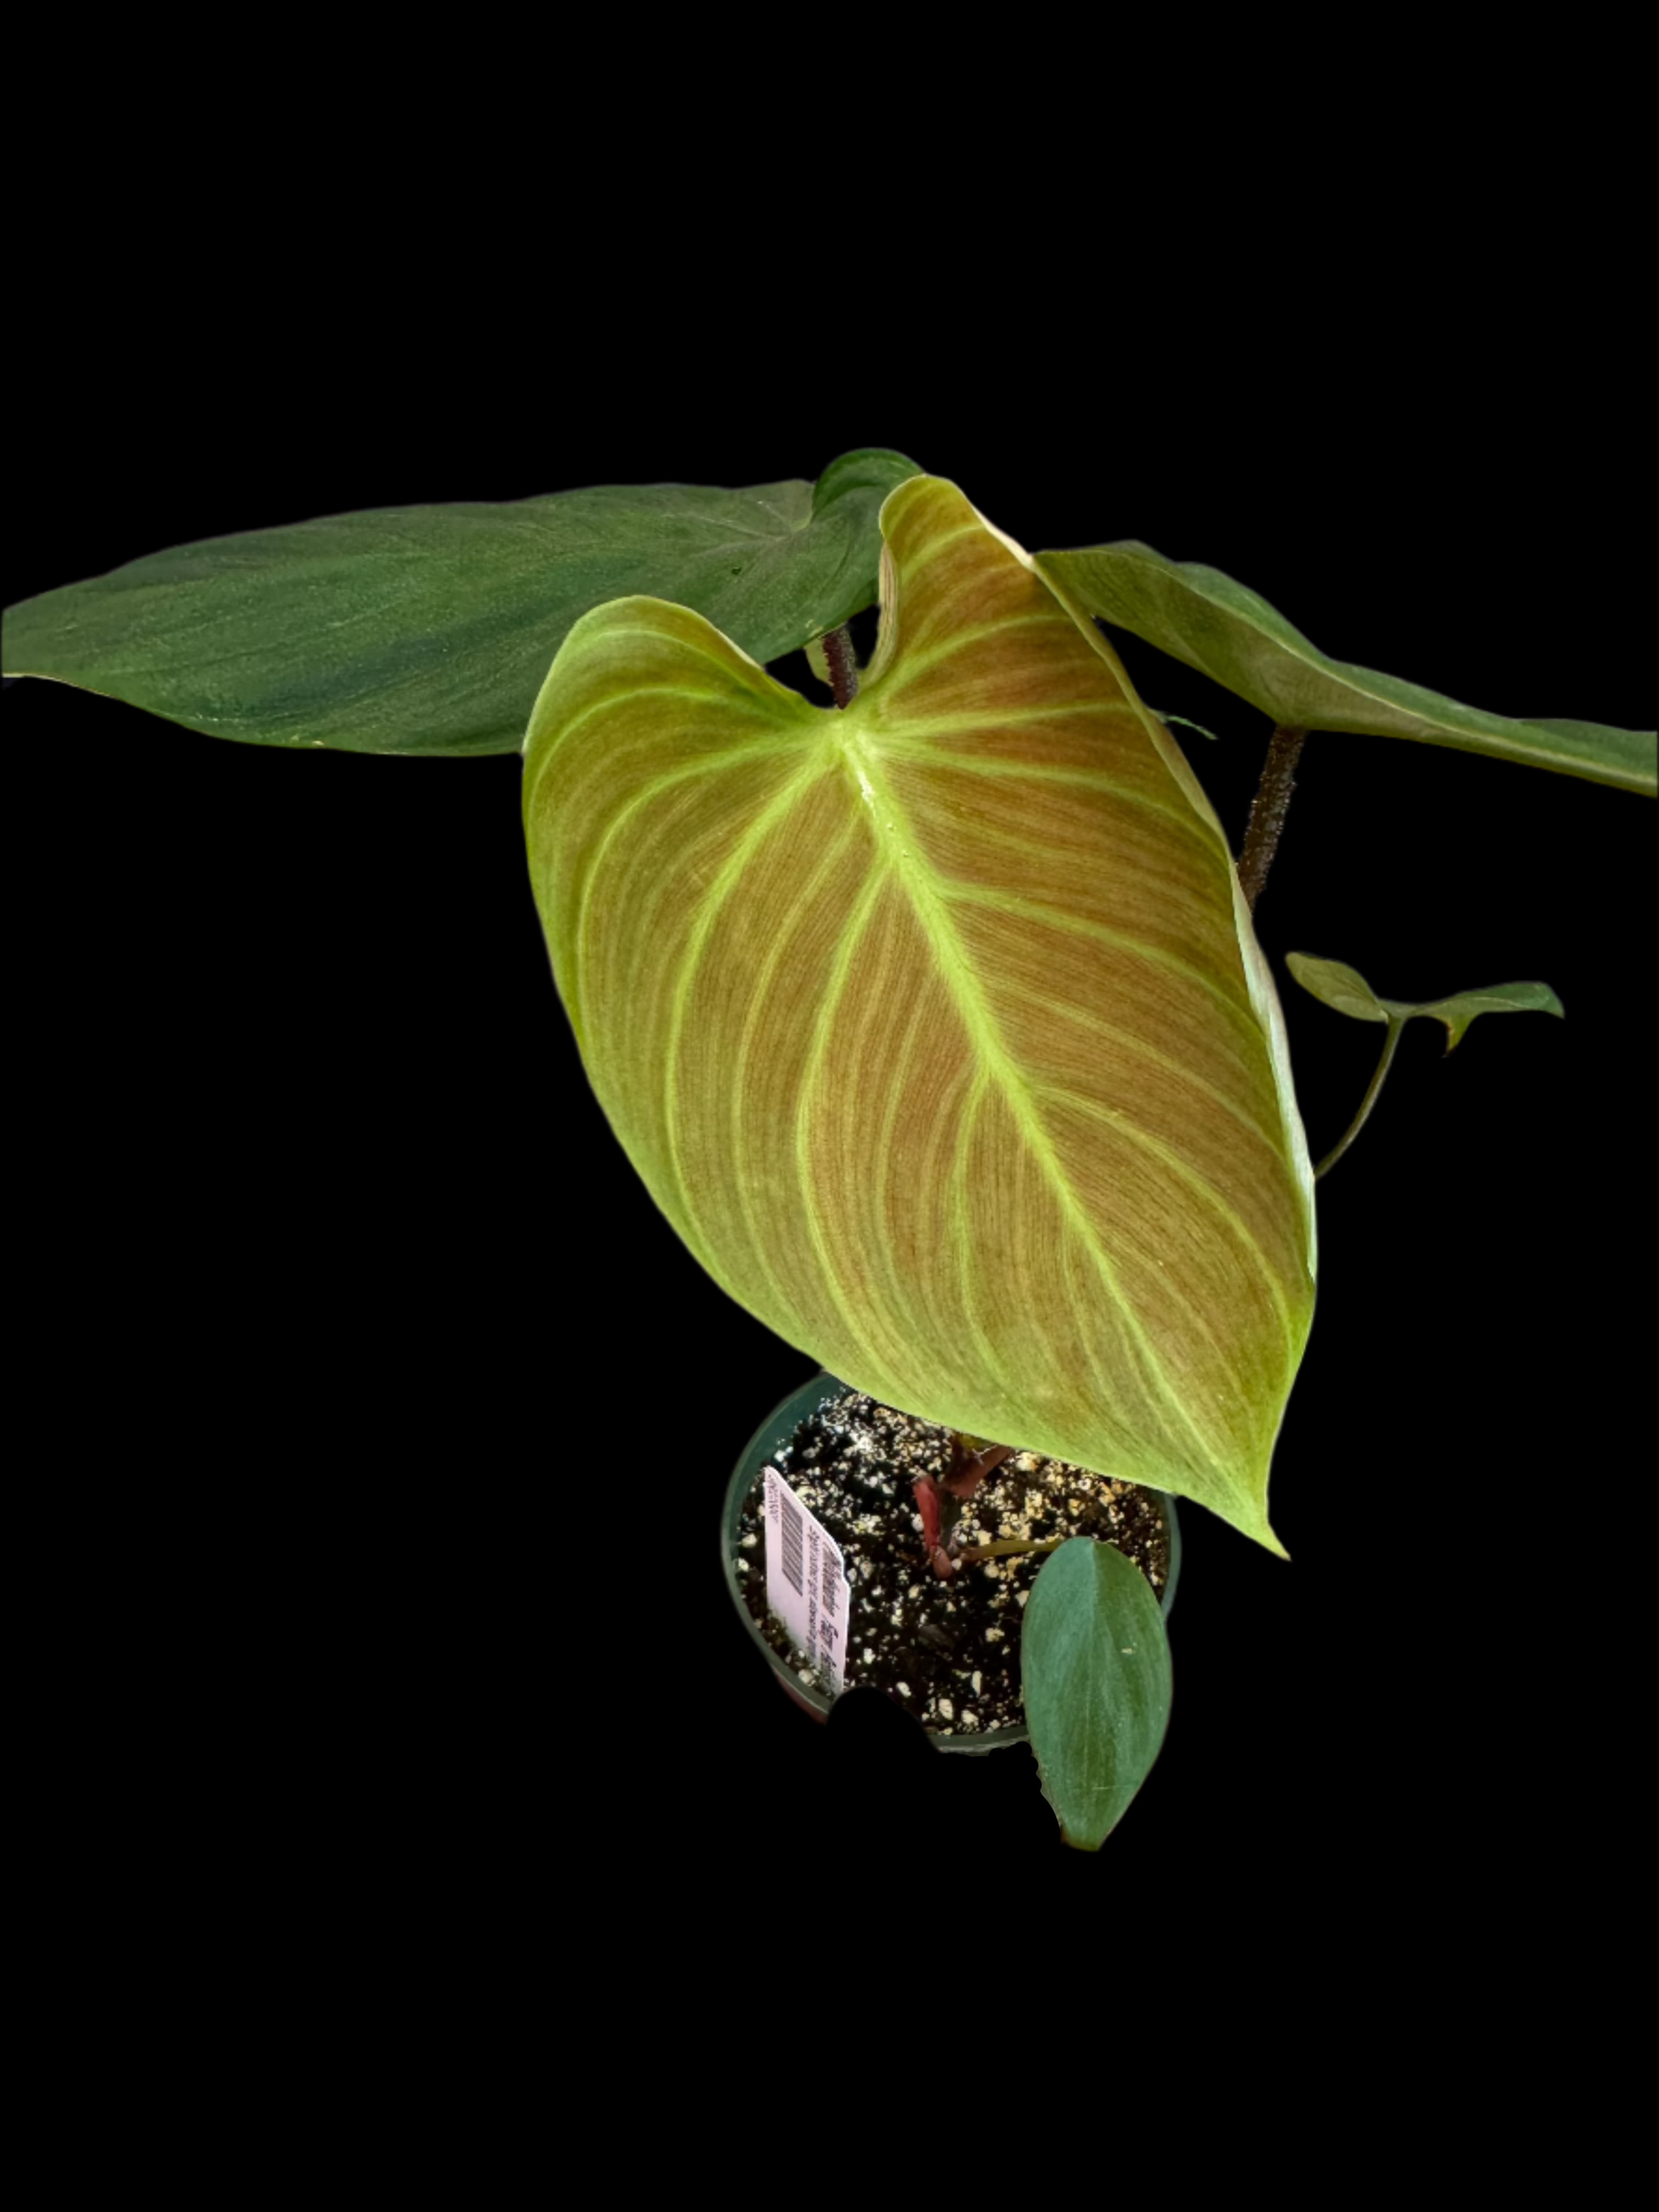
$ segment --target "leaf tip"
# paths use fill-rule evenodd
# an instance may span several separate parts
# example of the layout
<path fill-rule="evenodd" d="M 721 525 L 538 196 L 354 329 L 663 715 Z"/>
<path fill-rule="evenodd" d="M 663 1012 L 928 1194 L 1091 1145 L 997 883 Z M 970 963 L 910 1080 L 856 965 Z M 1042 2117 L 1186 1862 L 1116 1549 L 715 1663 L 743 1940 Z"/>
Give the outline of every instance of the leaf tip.
<path fill-rule="evenodd" d="M 1085 1836 L 1079 1835 L 1067 1829 L 1062 1820 L 1060 1824 L 1062 1843 L 1070 1849 L 1093 1854 L 1100 1849 L 1105 1839 L 1105 1834 L 1092 1840 Z"/>
<path fill-rule="evenodd" d="M 1289 1562 L 1291 1555 L 1272 1527 L 1267 1516 L 1264 1500 L 1261 1505 L 1247 1515 L 1227 1515 L 1231 1523 L 1244 1535 L 1276 1558 Z"/>

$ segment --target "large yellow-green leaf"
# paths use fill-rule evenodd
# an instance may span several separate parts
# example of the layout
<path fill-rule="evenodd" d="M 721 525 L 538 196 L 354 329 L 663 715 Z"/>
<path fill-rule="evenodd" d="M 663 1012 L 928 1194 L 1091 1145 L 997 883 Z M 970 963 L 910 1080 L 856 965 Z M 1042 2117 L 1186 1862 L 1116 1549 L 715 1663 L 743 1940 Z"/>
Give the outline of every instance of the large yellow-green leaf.
<path fill-rule="evenodd" d="M 1138 635 L 1252 702 L 1279 726 L 1321 732 L 1374 733 L 1431 743 L 1530 764 L 1652 796 L 1659 787 L 1659 735 L 1578 720 L 1509 718 L 1471 708 L 1415 684 L 1322 653 L 1261 597 L 1217 569 L 1170 559 L 1133 540 L 1035 556 L 1037 567 L 1076 607 Z"/>
<path fill-rule="evenodd" d="M 618 599 L 576 622 L 549 672 L 526 734 L 524 810 L 531 872 L 556 978 L 598 1097 L 658 1204 L 712 1276 L 755 1315 L 854 1386 L 929 1419 L 1194 1497 L 1276 1550 L 1265 1510 L 1269 1459 L 1312 1315 L 1314 1251 L 1310 1167 L 1290 1083 L 1280 1013 L 1217 820 L 1170 737 L 1139 704 L 1112 649 L 950 483 L 919 476 L 884 501 L 881 642 L 858 696 L 841 712 L 787 690 L 697 613 L 650 598 Z"/>

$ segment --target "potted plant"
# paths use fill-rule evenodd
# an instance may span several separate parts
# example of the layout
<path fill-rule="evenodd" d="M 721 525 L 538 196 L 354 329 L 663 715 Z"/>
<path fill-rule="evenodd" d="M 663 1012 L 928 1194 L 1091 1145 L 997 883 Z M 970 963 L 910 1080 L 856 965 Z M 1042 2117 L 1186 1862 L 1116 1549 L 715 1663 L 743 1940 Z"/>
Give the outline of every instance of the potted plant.
<path fill-rule="evenodd" d="M 954 1513 L 1022 1454 L 1192 1499 L 1271 1551 L 1267 1468 L 1313 1316 L 1315 1174 L 1337 1164 L 1370 1110 L 1409 1020 L 1438 1021 L 1454 1046 L 1483 1012 L 1560 1009 L 1547 984 L 1498 982 L 1414 1003 L 1382 996 L 1328 947 L 1291 963 L 1291 975 L 1331 1011 L 1377 1030 L 1378 1063 L 1346 1133 L 1314 1160 L 1303 1132 L 1277 992 L 1252 922 L 1307 731 L 1396 736 L 1651 793 L 1653 739 L 1595 725 L 1504 720 L 1324 657 L 1242 586 L 1129 544 L 1027 556 L 952 483 L 886 452 L 860 452 L 805 484 L 727 493 L 656 487 L 552 497 L 510 519 L 475 508 L 349 516 L 165 553 L 7 611 L 5 671 L 109 691 L 193 728 L 254 743 L 414 753 L 522 752 L 525 844 L 556 977 L 598 1097 L 656 1203 L 709 1274 L 752 1313 L 859 1391 L 954 1438 L 951 1462 L 913 1491 L 918 1573 L 946 1591 L 996 1534 L 964 1542 Z M 1069 1841 L 1098 1845 L 1157 1757 L 1169 1708 L 1169 1652 L 1152 1586 L 1111 1545 L 1062 1542 L 1033 1577 L 1021 1641 L 1025 1701 L 1042 1779 Z M 1268 717 L 1268 769 L 1237 865 L 1180 742 L 1131 684 L 1101 621 L 1200 669 Z M 812 701 L 769 678 L 764 665 L 805 646 L 830 696 Z M 873 659 L 860 671 L 845 627 L 878 592 L 883 622 Z M 411 528 L 429 556 L 410 572 Z"/>

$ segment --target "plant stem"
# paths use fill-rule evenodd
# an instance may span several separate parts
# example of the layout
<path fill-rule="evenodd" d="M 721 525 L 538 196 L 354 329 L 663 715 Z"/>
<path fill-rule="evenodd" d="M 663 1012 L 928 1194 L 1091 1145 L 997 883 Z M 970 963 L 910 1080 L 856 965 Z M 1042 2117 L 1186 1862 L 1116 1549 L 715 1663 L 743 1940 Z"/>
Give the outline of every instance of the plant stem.
<path fill-rule="evenodd" d="M 1253 913 L 1277 849 L 1294 784 L 1294 775 L 1307 731 L 1279 725 L 1275 727 L 1250 811 L 1243 850 L 1237 865 L 1240 884 L 1248 909 Z"/>
<path fill-rule="evenodd" d="M 830 672 L 831 686 L 837 708 L 846 708 L 858 690 L 858 679 L 848 628 L 843 625 L 823 635 L 821 642 Z"/>
<path fill-rule="evenodd" d="M 965 1501 L 970 1499 L 986 1479 L 1015 1453 L 1015 1446 L 992 1443 L 978 1452 L 968 1452 L 950 1472 L 939 1479 L 940 1487 L 954 1497 Z M 958 1454 L 963 1449 L 958 1443 Z"/>
<path fill-rule="evenodd" d="M 1066 1539 L 1056 1538 L 1037 1541 L 999 1540 L 975 1546 L 964 1547 L 956 1555 L 960 1561 L 976 1562 L 997 1557 L 1020 1553 L 1054 1551 Z"/>
<path fill-rule="evenodd" d="M 1405 1023 L 1401 1020 L 1390 1019 L 1381 1058 L 1352 1122 L 1334 1149 L 1314 1168 L 1315 1181 L 1323 1176 L 1350 1146 L 1368 1118 L 1390 1066 Z"/>

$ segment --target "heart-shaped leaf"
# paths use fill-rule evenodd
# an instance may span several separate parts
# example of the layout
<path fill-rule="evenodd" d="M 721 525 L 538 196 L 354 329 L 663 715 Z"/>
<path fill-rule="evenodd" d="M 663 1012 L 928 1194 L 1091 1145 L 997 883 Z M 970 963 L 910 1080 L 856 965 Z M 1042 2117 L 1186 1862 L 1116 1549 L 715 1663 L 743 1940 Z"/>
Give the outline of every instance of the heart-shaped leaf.
<path fill-rule="evenodd" d="M 881 512 L 883 625 L 877 651 L 848 708 L 817 707 L 783 687 L 696 612 L 642 597 L 601 606 L 574 625 L 538 698 L 526 738 L 523 804 L 531 875 L 558 984 L 599 1100 L 659 1206 L 708 1271 L 744 1307 L 854 1387 L 949 1428 L 1026 1447 L 1196 1498 L 1276 1550 L 1265 1509 L 1269 1459 L 1312 1316 L 1312 1176 L 1291 1085 L 1281 1014 L 1218 822 L 1175 743 L 1141 706 L 1109 645 L 1068 613 L 1024 555 L 941 479 L 915 477 L 890 495 Z"/>
<path fill-rule="evenodd" d="M 1054 1809 L 1066 1842 L 1080 1849 L 1097 1850 L 1120 1820 L 1158 1758 L 1168 1725 L 1172 1693 L 1172 1660 L 1158 1600 L 1142 1572 L 1113 1545 L 1073 1537 L 1054 1552 L 1035 1579 L 1020 1630 L 1023 1700 L 1043 1794 Z"/>
<path fill-rule="evenodd" d="M 1212 568 L 1170 561 L 1141 542 L 1125 541 L 1092 548 L 1038 554 L 1036 563 L 1079 611 L 1122 628 L 1212 678 L 1287 728 L 1398 736 L 1513 760 L 1652 795 L 1659 789 L 1659 734 L 1573 720 L 1515 720 L 1485 713 L 1401 679 L 1322 654 L 1261 597 Z"/>
<path fill-rule="evenodd" d="M 1316 999 L 1353 1018 L 1379 1023 L 1425 1017 L 1443 1022 L 1449 1031 L 1447 1051 L 1453 1050 L 1478 1014 L 1502 1011 L 1545 1011 L 1563 1018 L 1565 1011 L 1554 990 L 1541 982 L 1513 982 L 1465 992 L 1433 1002 L 1406 1002 L 1380 998 L 1355 969 L 1344 963 L 1294 952 L 1285 955 L 1292 976 Z"/>
<path fill-rule="evenodd" d="M 842 455 L 813 486 L 799 480 L 732 490 L 672 485 L 603 487 L 500 504 L 449 504 L 361 512 L 179 546 L 7 608 L 3 629 L 4 672 L 58 680 L 123 700 L 195 730 L 250 743 L 440 756 L 516 751 L 549 663 L 575 618 L 605 600 L 643 591 L 698 609 L 759 660 L 776 659 L 872 603 L 876 594 L 880 501 L 915 467 L 901 454 L 874 449 Z"/>

